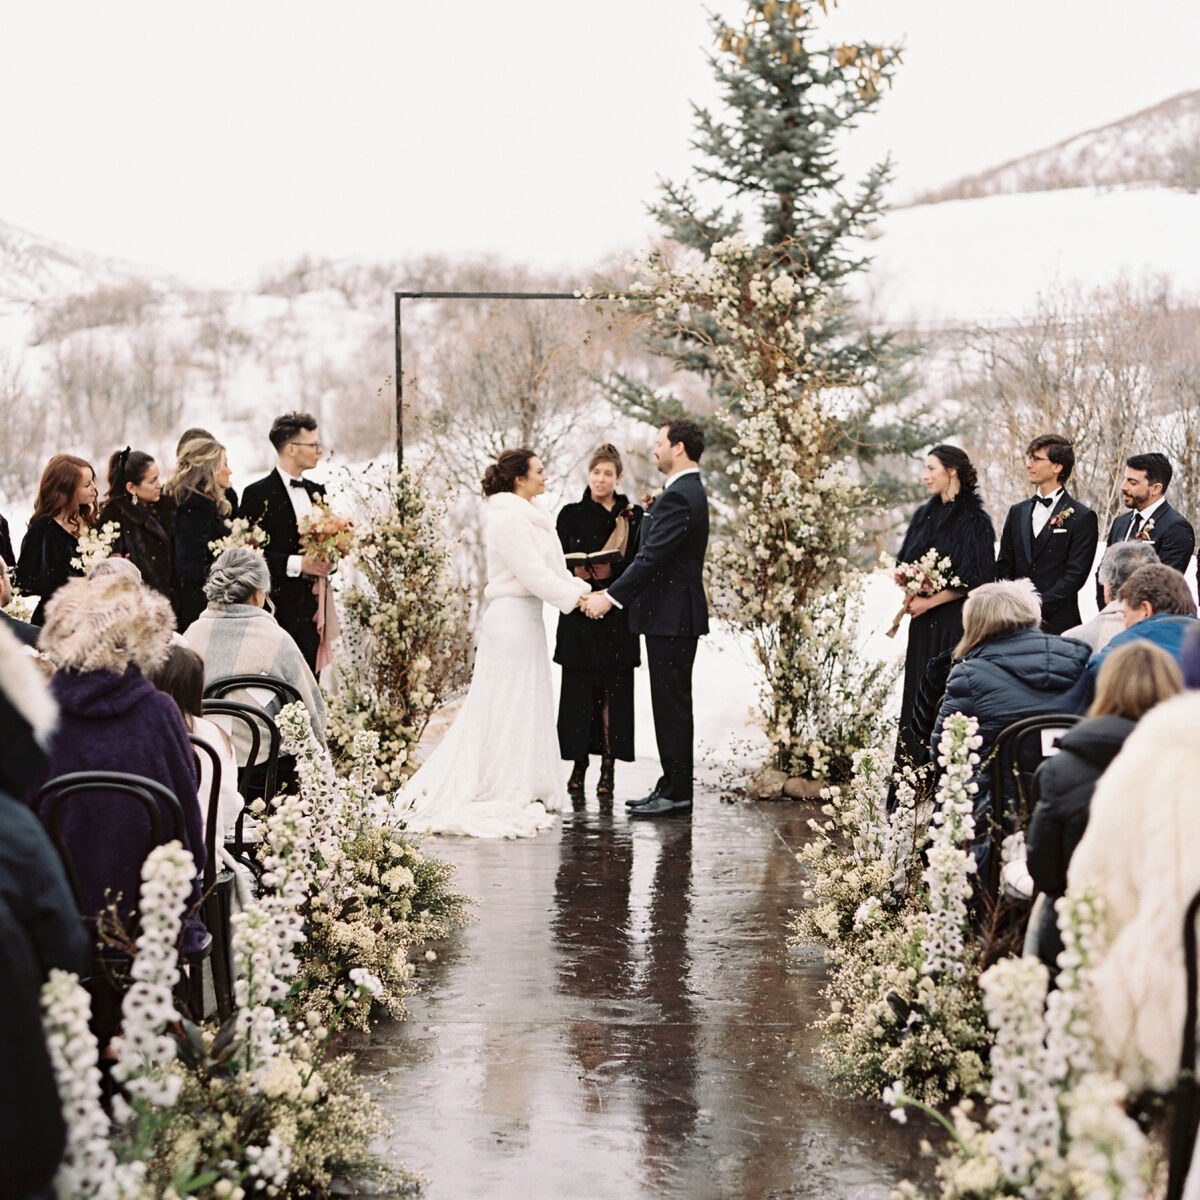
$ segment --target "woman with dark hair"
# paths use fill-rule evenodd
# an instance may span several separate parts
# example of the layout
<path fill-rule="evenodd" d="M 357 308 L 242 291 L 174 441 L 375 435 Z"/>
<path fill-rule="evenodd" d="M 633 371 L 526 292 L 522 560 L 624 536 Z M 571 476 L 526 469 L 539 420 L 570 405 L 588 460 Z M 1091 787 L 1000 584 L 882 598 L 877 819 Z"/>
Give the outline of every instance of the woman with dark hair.
<path fill-rule="evenodd" d="M 108 492 L 99 516 L 99 524 L 114 523 L 121 529 L 116 551 L 134 563 L 139 569 L 144 583 L 174 601 L 172 535 L 174 504 L 170 497 L 164 497 L 159 467 L 151 455 L 127 446 L 110 457 L 108 471 Z"/>
<path fill-rule="evenodd" d="M 41 598 L 30 620 L 34 625 L 43 626 L 47 600 L 73 576 L 83 573 L 71 564 L 78 552 L 78 540 L 82 533 L 96 524 L 97 487 L 94 469 L 83 459 L 66 454 L 52 456 L 43 471 L 33 512 L 22 544 L 16 572 L 16 582 L 21 591 Z"/>
<path fill-rule="evenodd" d="M 551 824 L 560 806 L 563 781 L 554 729 L 553 690 L 543 620 L 543 602 L 570 613 L 592 592 L 589 584 L 569 573 L 551 518 L 532 502 L 545 490 L 546 472 L 534 451 L 525 449 L 504 451 L 485 473 L 487 571 L 486 602 L 478 629 L 478 645 L 470 689 L 457 718 L 437 748 L 398 795 L 399 810 L 413 830 L 483 837 L 531 836 Z"/>
<path fill-rule="evenodd" d="M 591 621 L 577 608 L 559 617 L 554 661 L 563 668 L 557 727 L 561 757 L 575 764 L 567 787 L 571 796 L 582 796 L 589 756 L 596 753 L 601 759 L 597 797 L 611 800 L 614 786 L 614 759 L 634 760 L 634 669 L 640 661 L 638 636 L 630 634 L 626 611 L 614 608 L 605 621 Z M 579 502 L 564 506 L 555 525 L 569 567 L 595 591 L 606 589 L 634 555 L 643 510 L 615 490 L 624 472 L 618 449 L 606 442 L 593 453 L 588 464 L 588 486 Z"/>
<path fill-rule="evenodd" d="M 966 453 L 955 446 L 937 445 L 926 456 L 922 480 L 931 498 L 914 513 L 898 555 L 900 563 L 915 563 L 931 550 L 952 563 L 952 575 L 962 585 L 908 598 L 905 607 L 910 616 L 896 757 L 897 765 L 925 763 L 927 756 L 921 735 L 914 730 L 913 720 L 924 673 L 933 660 L 951 650 L 962 636 L 962 609 L 968 591 L 995 578 L 995 531 L 977 490 L 977 474 Z M 942 689 L 934 685 L 937 696 L 931 706 L 935 714 Z"/>
<path fill-rule="evenodd" d="M 234 511 L 226 493 L 230 485 L 231 476 L 224 447 L 211 438 L 195 437 L 183 443 L 174 473 L 165 490 L 176 506 L 173 527 L 175 568 L 179 583 L 179 595 L 176 607 L 179 631 L 185 630 L 206 607 L 204 587 L 214 556 L 209 544 L 227 536 Z"/>

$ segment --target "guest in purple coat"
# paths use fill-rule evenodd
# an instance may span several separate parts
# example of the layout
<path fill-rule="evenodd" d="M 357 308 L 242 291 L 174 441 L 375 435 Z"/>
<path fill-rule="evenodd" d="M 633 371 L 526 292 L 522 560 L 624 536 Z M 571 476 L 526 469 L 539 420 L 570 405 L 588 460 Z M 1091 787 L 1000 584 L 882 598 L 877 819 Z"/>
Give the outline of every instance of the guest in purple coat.
<path fill-rule="evenodd" d="M 39 648 L 57 669 L 50 686 L 59 707 L 59 722 L 48 751 L 48 768 L 37 783 L 76 771 L 106 770 L 141 775 L 165 785 L 178 797 L 184 813 L 183 845 L 194 857 L 198 877 L 205 861 L 204 837 L 198 802 L 196 760 L 178 707 L 143 675 L 165 658 L 174 622 L 170 603 L 157 593 L 116 575 L 67 582 L 49 602 Z M 63 827 L 77 870 L 87 913 L 99 912 L 112 899 L 122 895 L 121 912 L 130 914 L 135 906 L 149 826 L 145 816 L 128 797 L 99 791 L 69 803 Z M 194 915 L 185 925 L 184 951 L 198 947 L 206 933 Z M 191 899 L 196 906 L 201 898 L 198 878 Z"/>

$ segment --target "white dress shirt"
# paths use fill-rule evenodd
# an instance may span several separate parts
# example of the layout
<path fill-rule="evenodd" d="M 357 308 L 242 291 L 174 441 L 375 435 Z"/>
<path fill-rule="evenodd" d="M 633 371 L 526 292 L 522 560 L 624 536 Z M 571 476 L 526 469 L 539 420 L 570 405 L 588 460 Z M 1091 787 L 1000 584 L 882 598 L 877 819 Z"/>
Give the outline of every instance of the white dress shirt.
<path fill-rule="evenodd" d="M 277 465 L 276 472 L 282 481 L 297 520 L 298 526 L 302 517 L 311 515 L 313 508 L 311 498 L 306 488 L 290 486 L 293 477 L 286 474 Z M 302 555 L 294 554 L 287 557 L 287 576 L 293 578 L 301 576 Z"/>
<path fill-rule="evenodd" d="M 1034 538 L 1038 537 L 1045 528 L 1063 492 L 1063 488 L 1059 487 L 1049 495 L 1050 504 L 1038 503 L 1036 496 L 1032 508 L 1032 529 Z"/>
<path fill-rule="evenodd" d="M 1138 532 L 1144 530 L 1147 523 L 1152 519 L 1153 515 L 1165 502 L 1165 497 L 1161 497 L 1159 500 L 1148 506 L 1135 515 L 1134 519 L 1131 521 L 1124 540 L 1130 540 L 1135 536 L 1134 527 L 1137 522 L 1137 517 L 1141 516 L 1141 522 Z"/>

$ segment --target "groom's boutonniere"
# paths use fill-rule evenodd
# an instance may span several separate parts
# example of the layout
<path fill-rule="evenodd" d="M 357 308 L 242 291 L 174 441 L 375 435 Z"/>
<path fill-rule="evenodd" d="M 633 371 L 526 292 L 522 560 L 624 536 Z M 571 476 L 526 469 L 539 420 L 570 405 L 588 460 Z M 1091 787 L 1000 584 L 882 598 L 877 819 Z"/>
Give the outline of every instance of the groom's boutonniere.
<path fill-rule="evenodd" d="M 1143 527 L 1138 533 L 1135 540 L 1147 541 L 1151 540 L 1152 531 L 1155 523 L 1153 517 L 1147 521 Z"/>
<path fill-rule="evenodd" d="M 1075 511 L 1073 507 L 1067 507 L 1056 514 L 1050 519 L 1049 524 L 1052 528 L 1063 528 L 1068 519 L 1073 515 Z"/>

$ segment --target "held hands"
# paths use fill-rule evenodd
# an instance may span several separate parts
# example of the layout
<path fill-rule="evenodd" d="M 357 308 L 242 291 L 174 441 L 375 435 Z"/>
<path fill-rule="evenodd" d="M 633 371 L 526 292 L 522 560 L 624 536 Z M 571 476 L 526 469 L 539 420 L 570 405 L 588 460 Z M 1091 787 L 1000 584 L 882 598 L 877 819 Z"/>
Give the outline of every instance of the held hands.
<path fill-rule="evenodd" d="M 599 619 L 605 616 L 614 606 L 606 591 L 597 591 L 586 597 L 582 598 L 581 603 L 582 610 L 590 619 Z"/>

